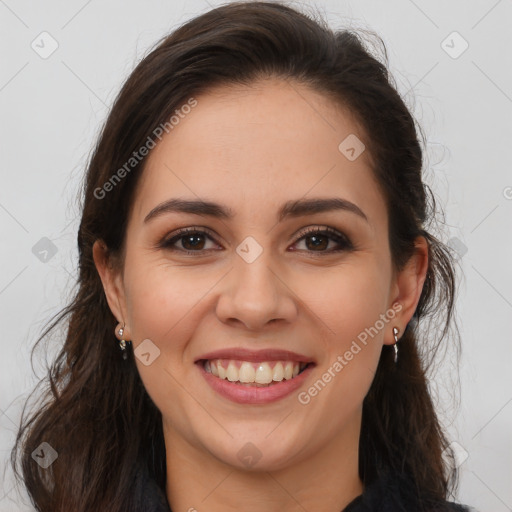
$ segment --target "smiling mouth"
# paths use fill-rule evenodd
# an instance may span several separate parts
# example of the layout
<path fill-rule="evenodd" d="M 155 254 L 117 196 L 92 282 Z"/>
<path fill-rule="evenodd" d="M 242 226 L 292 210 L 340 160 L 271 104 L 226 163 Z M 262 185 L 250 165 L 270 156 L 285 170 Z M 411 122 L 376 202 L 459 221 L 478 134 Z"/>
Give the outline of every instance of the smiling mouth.
<path fill-rule="evenodd" d="M 315 364 L 295 361 L 269 361 L 253 362 L 237 360 L 215 359 L 198 361 L 202 365 L 205 371 L 220 379 L 227 380 L 233 383 L 241 386 L 258 387 L 268 387 L 284 380 L 291 380 L 301 373 L 307 368 Z"/>

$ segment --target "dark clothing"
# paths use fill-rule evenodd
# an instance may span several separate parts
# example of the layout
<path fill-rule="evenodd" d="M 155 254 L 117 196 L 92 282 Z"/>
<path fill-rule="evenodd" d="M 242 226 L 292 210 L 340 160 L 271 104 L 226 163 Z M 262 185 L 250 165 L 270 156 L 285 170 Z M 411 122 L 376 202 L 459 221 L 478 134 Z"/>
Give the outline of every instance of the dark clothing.
<path fill-rule="evenodd" d="M 364 486 L 364 492 L 347 505 L 341 512 L 418 512 L 422 510 L 430 512 L 471 512 L 471 508 L 451 502 L 445 501 L 431 505 L 427 508 L 421 508 L 401 481 L 399 477 L 392 478 L 388 476 Z M 142 512 L 172 512 L 168 503 L 165 493 L 150 476 L 147 471 L 141 471 L 137 483 L 137 495 L 140 500 L 138 509 Z M 208 507 L 204 506 L 205 512 Z"/>

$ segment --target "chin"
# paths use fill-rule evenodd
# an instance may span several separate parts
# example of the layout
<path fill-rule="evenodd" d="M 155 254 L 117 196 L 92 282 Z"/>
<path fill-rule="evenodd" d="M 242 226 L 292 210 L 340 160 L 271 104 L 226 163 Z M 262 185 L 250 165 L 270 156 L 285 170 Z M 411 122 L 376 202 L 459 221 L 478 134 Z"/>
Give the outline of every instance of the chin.
<path fill-rule="evenodd" d="M 226 445 L 222 446 L 208 447 L 210 452 L 225 464 L 240 470 L 255 472 L 262 471 L 277 471 L 285 468 L 295 463 L 298 453 L 298 442 L 291 442 L 289 437 L 286 444 L 278 437 L 272 441 L 267 437 L 268 433 L 263 433 L 259 435 L 251 436 L 246 435 L 241 439 L 229 439 Z"/>

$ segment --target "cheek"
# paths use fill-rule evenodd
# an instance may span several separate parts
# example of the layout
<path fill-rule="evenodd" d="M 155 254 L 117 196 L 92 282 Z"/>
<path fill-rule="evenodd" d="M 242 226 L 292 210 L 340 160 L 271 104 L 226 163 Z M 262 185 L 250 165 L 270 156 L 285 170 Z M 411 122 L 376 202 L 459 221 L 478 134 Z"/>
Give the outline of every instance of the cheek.
<path fill-rule="evenodd" d="M 372 382 L 380 356 L 385 329 L 390 323 L 381 321 L 381 315 L 386 312 L 389 283 L 382 266 L 375 263 L 369 264 L 369 257 L 366 262 L 348 267 L 339 267 L 338 270 L 317 280 L 316 286 L 310 293 L 310 304 L 318 304 L 310 307 L 321 321 L 316 324 L 325 326 L 320 337 L 322 343 L 321 358 L 319 362 L 317 386 L 307 392 L 310 397 L 318 395 L 318 407 L 337 407 L 349 413 L 359 407 Z"/>
<path fill-rule="evenodd" d="M 134 257 L 126 263 L 125 283 L 126 297 L 132 335 L 135 340 L 142 340 L 146 338 L 154 339 L 156 343 L 163 343 L 165 339 L 176 338 L 175 332 L 181 332 L 186 324 L 186 317 L 200 303 L 201 299 L 214 283 L 214 277 L 211 272 L 197 276 L 187 268 L 173 267 L 160 259 L 148 257 Z"/>
<path fill-rule="evenodd" d="M 185 408 L 181 400 L 176 400 L 182 393 L 180 382 L 183 382 L 182 367 L 188 341 L 193 335 L 197 322 L 192 321 L 197 307 L 206 290 L 213 285 L 203 282 L 204 286 L 195 287 L 189 278 L 184 278 L 185 272 L 179 269 L 172 269 L 157 262 L 138 263 L 133 260 L 131 266 L 126 266 L 125 285 L 129 321 L 132 335 L 132 343 L 136 356 L 143 353 L 141 344 L 146 342 L 150 357 L 147 365 L 142 357 L 135 357 L 135 362 L 146 391 L 160 410 L 164 410 L 169 404 L 173 404 L 174 412 L 183 415 Z"/>
<path fill-rule="evenodd" d="M 173 339 L 173 349 L 177 349 L 181 340 L 193 335 L 205 307 L 216 309 L 207 296 L 209 291 L 213 293 L 210 299 L 220 291 L 214 289 L 225 270 L 214 270 L 211 266 L 185 267 L 173 266 L 158 258 L 133 257 L 126 264 L 125 282 L 126 298 L 133 340 L 140 341 L 148 338 L 165 348 L 165 340 Z M 384 310 L 386 302 L 386 285 L 388 276 L 383 275 L 382 267 L 369 255 L 360 255 L 342 264 L 328 268 L 302 266 L 284 269 L 283 280 L 293 284 L 292 289 L 295 300 L 304 305 L 302 314 L 298 321 L 316 324 L 320 338 L 327 337 L 329 346 L 335 343 L 341 350 L 347 340 L 357 336 L 360 332 L 374 324 Z"/>
<path fill-rule="evenodd" d="M 327 327 L 327 331 L 332 337 L 346 339 L 348 335 L 355 336 L 362 330 L 374 324 L 379 317 L 385 310 L 389 287 L 388 276 L 383 275 L 382 267 L 362 260 L 351 265 L 342 266 L 320 273 L 298 276 L 293 281 L 296 285 L 294 289 L 298 295 Z"/>

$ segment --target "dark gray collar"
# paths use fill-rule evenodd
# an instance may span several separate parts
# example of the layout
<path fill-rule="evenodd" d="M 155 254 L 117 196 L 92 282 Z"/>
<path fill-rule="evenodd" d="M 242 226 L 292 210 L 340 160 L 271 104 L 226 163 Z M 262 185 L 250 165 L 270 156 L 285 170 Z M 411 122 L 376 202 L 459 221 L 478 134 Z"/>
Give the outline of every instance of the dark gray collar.
<path fill-rule="evenodd" d="M 426 511 L 430 510 L 438 512 L 470 512 L 470 508 L 451 502 L 432 503 L 430 507 L 421 506 L 411 491 L 413 486 L 402 476 L 395 474 L 388 474 L 365 485 L 363 494 L 357 497 L 344 508 L 342 512 L 416 512 L 422 510 Z M 150 476 L 146 468 L 142 468 L 138 473 L 137 484 L 138 512 L 172 512 L 169 505 L 165 492 Z"/>

